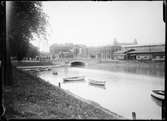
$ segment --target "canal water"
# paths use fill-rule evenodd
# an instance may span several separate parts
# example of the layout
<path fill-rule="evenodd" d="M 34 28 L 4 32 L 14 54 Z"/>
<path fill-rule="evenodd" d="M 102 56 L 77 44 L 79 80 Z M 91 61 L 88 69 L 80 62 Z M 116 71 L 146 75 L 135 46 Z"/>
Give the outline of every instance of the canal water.
<path fill-rule="evenodd" d="M 164 77 L 157 77 L 145 75 L 121 72 L 116 72 L 100 70 L 72 67 L 58 67 L 60 68 L 55 68 L 50 71 L 40 72 L 38 76 L 54 85 L 58 86 L 59 81 L 61 84 L 61 88 L 66 89 L 79 96 L 96 102 L 113 112 L 114 112 L 128 118 L 132 119 L 132 112 L 136 112 L 136 118 L 139 119 L 161 119 L 162 111 L 161 107 L 161 103 L 159 102 L 150 95 L 152 90 L 157 89 L 163 89 L 164 91 Z M 87 78 L 83 81 L 63 82 L 63 78 L 65 77 L 69 77 L 70 76 L 84 76 Z M 105 87 L 101 86 L 97 86 L 91 85 L 87 82 L 91 79 L 102 81 L 106 81 L 106 83 Z M 58 75 L 54 75 L 53 72 L 58 72 Z"/>

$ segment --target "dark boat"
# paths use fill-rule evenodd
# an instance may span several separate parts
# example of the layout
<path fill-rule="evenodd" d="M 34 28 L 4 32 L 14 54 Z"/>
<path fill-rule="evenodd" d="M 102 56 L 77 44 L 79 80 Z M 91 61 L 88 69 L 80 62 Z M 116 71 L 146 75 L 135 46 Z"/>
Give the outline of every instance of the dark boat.
<path fill-rule="evenodd" d="M 159 100 L 165 100 L 165 92 L 162 90 L 152 90 L 151 96 Z"/>
<path fill-rule="evenodd" d="M 53 72 L 54 75 L 58 75 L 58 73 L 57 72 Z"/>

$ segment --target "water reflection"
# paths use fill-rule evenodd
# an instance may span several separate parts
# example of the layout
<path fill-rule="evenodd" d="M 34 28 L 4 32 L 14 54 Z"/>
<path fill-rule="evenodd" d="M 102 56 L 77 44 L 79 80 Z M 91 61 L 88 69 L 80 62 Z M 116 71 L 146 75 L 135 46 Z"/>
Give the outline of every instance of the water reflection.
<path fill-rule="evenodd" d="M 151 97 L 151 98 L 155 103 L 161 107 L 162 107 L 162 101 L 157 99 L 158 98 L 156 98 L 152 96 Z"/>
<path fill-rule="evenodd" d="M 95 63 L 95 65 L 91 65 L 91 68 L 99 69 L 103 70 L 103 69 L 115 72 L 125 72 L 139 74 L 146 75 L 150 76 L 161 77 L 163 78 L 165 73 L 164 74 L 165 70 L 165 63 L 163 62 L 159 62 L 161 63 L 134 63 L 136 64 L 130 63 L 125 64 L 127 63 L 111 63 L 105 64 L 107 63 L 103 64 L 105 63 L 98 64 L 98 67 Z M 89 68 L 90 65 L 89 65 L 84 68 Z"/>

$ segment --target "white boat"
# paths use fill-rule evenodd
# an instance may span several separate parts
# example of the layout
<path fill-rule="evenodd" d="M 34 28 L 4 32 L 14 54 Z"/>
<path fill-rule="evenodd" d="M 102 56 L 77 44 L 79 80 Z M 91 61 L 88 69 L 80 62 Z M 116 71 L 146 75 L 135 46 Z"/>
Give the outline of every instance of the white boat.
<path fill-rule="evenodd" d="M 165 94 L 163 90 L 152 90 L 151 96 L 157 99 L 161 100 L 165 100 Z"/>
<path fill-rule="evenodd" d="M 40 70 L 39 69 L 35 69 L 36 72 L 40 72 Z"/>
<path fill-rule="evenodd" d="M 41 70 L 46 71 L 52 70 L 49 68 L 44 68 Z"/>
<path fill-rule="evenodd" d="M 32 68 L 34 69 L 28 69 L 27 71 L 37 72 L 41 71 L 37 68 Z"/>
<path fill-rule="evenodd" d="M 89 78 L 89 83 L 92 84 L 101 86 L 105 86 L 105 81 L 98 81 L 90 79 Z"/>
<path fill-rule="evenodd" d="M 76 77 L 71 77 L 63 78 L 64 81 L 81 81 L 85 79 L 85 76 L 74 76 Z"/>
<path fill-rule="evenodd" d="M 29 71 L 35 71 L 37 69 L 31 68 L 26 68 L 22 70 Z"/>

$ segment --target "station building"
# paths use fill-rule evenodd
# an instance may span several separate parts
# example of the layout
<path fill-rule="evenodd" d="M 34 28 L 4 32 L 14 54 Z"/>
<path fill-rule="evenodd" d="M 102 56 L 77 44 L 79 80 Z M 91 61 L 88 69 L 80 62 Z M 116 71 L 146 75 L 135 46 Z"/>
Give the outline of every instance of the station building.
<path fill-rule="evenodd" d="M 144 45 L 130 46 L 126 46 L 122 47 L 122 49 L 121 50 L 114 53 L 113 56 L 114 54 L 114 59 L 121 60 L 149 60 L 160 61 L 164 61 L 165 59 L 165 44 L 160 44 L 158 45 Z"/>

